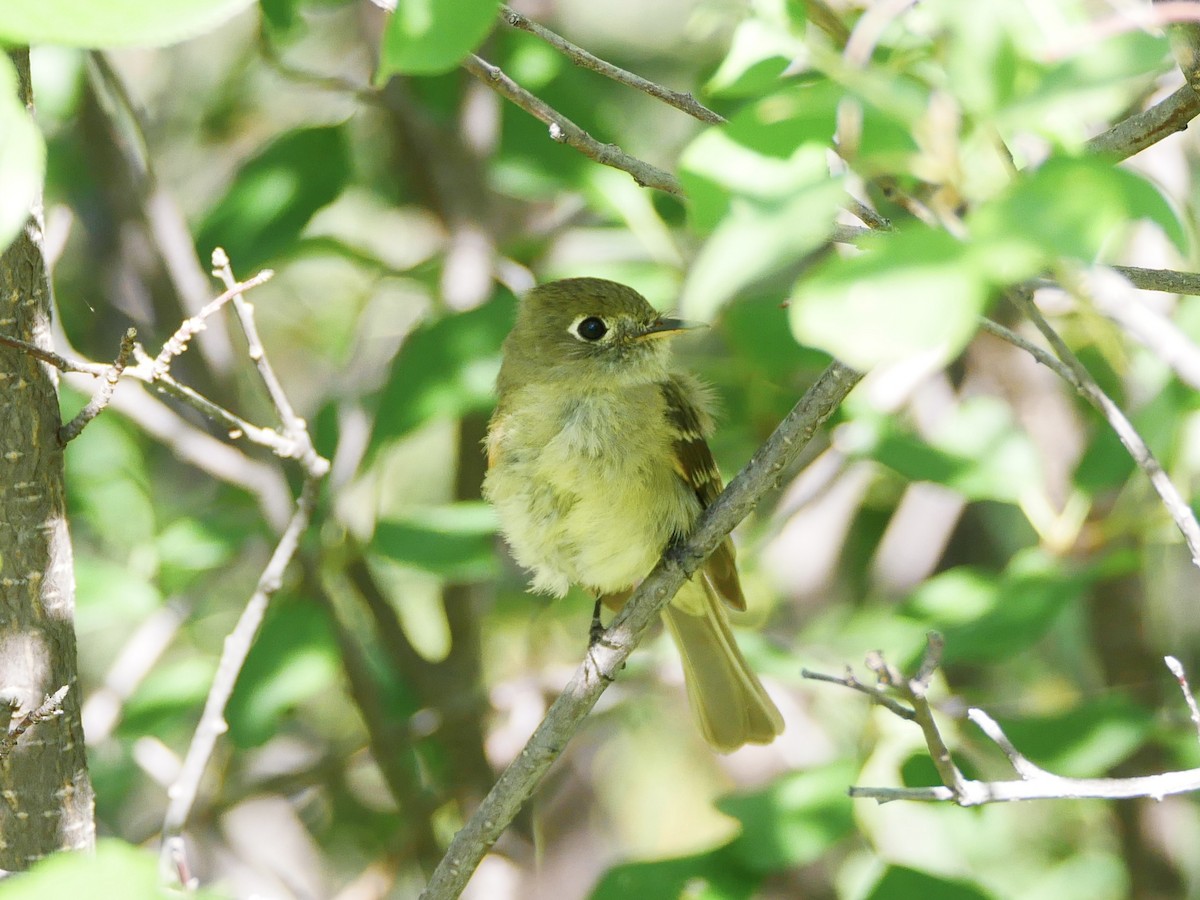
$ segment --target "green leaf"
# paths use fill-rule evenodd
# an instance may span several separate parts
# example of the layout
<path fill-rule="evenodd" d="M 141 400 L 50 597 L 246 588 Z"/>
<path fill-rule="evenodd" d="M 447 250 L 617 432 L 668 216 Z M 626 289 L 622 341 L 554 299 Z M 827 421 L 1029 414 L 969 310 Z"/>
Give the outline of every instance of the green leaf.
<path fill-rule="evenodd" d="M 119 417 L 101 416 L 91 422 L 72 445 L 72 452 L 66 455 L 66 479 L 72 512 L 80 512 L 85 520 L 92 523 L 104 545 L 122 557 L 136 551 L 142 552 L 151 545 L 157 530 L 155 505 L 151 497 L 151 482 L 141 448 L 128 423 Z M 115 527 L 115 515 L 119 515 L 119 527 Z"/>
<path fill-rule="evenodd" d="M 316 696 L 328 696 L 340 673 L 339 657 L 326 610 L 315 602 L 296 598 L 281 598 L 268 615 L 239 675 L 226 715 L 232 740 L 240 747 L 258 746 L 278 731 L 280 720 L 302 702 Z"/>
<path fill-rule="evenodd" d="M 889 866 L 867 897 L 868 900 L 917 900 L 992 900 L 993 895 L 970 882 L 945 878 L 901 866 Z"/>
<path fill-rule="evenodd" d="M 252 270 L 293 246 L 313 214 L 331 202 L 342 192 L 349 175 L 349 161 L 343 132 L 340 127 L 323 127 L 292 131 L 272 143 L 241 168 L 225 196 L 210 211 L 199 230 L 196 242 L 202 259 L 207 259 L 216 246 L 225 248 L 239 271 Z"/>
<path fill-rule="evenodd" d="M 743 289 L 797 264 L 825 241 L 833 227 L 835 217 L 844 198 L 841 181 L 821 172 L 820 177 L 809 185 L 773 202 L 760 202 L 735 198 L 729 213 L 702 247 L 689 270 L 681 295 L 680 308 L 685 316 L 703 321 L 712 319 L 719 309 Z"/>
<path fill-rule="evenodd" d="M 152 852 L 113 838 L 101 838 L 92 853 L 57 853 L 34 864 L 28 871 L 0 882 L 0 897 L 4 900 L 33 900 L 37 898 L 91 897 L 120 897 L 126 900 L 158 900 L 165 895 L 159 884 L 157 855 Z"/>
<path fill-rule="evenodd" d="M 904 604 L 906 614 L 918 619 L 927 627 L 943 632 L 946 643 L 944 661 L 948 664 L 968 661 L 974 664 L 1004 660 L 1027 648 L 1043 636 L 1066 607 L 1079 598 L 1091 575 L 1066 569 L 1034 547 L 1015 555 L 1001 576 L 968 567 L 952 569 L 933 577 L 921 585 Z"/>
<path fill-rule="evenodd" d="M 488 578 L 496 573 L 494 537 L 498 527 L 494 512 L 488 504 L 463 502 L 443 507 L 413 512 L 405 518 L 378 522 L 371 546 L 374 551 L 400 564 L 420 569 L 451 580 L 466 581 Z"/>
<path fill-rule="evenodd" d="M 748 18 L 739 24 L 734 33 L 730 47 L 723 61 L 705 86 L 705 92 L 714 96 L 736 97 L 759 96 L 775 84 L 791 62 L 802 51 L 803 43 L 791 35 L 777 23 L 769 23 L 758 18 Z"/>
<path fill-rule="evenodd" d="M 790 323 L 798 341 L 824 350 L 860 370 L 918 355 L 932 355 L 943 362 L 954 358 L 974 334 L 988 295 L 988 279 L 965 246 L 946 233 L 922 227 L 881 236 L 866 244 L 862 255 L 833 258 L 797 285 L 791 298 Z"/>
<path fill-rule="evenodd" d="M 1047 138 L 1066 150 L 1078 152 L 1093 133 L 1097 122 L 1111 122 L 1125 116 L 1131 104 L 1136 104 L 1163 66 L 1168 54 L 1167 40 L 1142 30 L 1132 29 L 1102 40 L 1087 40 L 1063 60 L 1049 64 L 1039 61 L 1040 49 L 1029 46 L 1020 48 L 1023 58 L 1015 62 L 1012 86 L 1001 99 L 1003 103 L 992 120 L 1002 133 L 1034 133 Z M 1014 40 L 1028 42 L 1036 30 L 1018 25 L 1011 31 Z M 979 60 L 966 60 L 962 66 L 980 66 Z M 1020 4 L 998 4 L 1018 8 Z M 1076 27 L 1087 27 L 1080 21 Z"/>
<path fill-rule="evenodd" d="M 995 398 L 974 396 L 951 408 L 938 424 L 928 442 L 902 429 L 896 419 L 889 419 L 881 426 L 881 434 L 860 451 L 886 465 L 912 481 L 930 481 L 949 487 L 974 500 L 988 499 L 1017 504 L 1031 488 L 1036 488 L 1043 482 L 1037 451 L 1028 435 L 1017 427 L 1007 406 Z"/>
<path fill-rule="evenodd" d="M 119 730 L 122 735 L 133 736 L 155 734 L 165 740 L 177 731 L 182 736 L 190 733 L 200 709 L 205 700 L 216 669 L 216 656 L 209 658 L 188 657 L 158 664 L 125 705 Z"/>
<path fill-rule="evenodd" d="M 393 74 L 427 75 L 444 73 L 454 69 L 466 56 L 480 45 L 496 24 L 499 6 L 498 0 L 402 0 L 388 22 L 383 38 L 381 63 L 378 79 L 384 79 Z"/>
<path fill-rule="evenodd" d="M 95 48 L 131 46 L 164 46 L 211 31 L 253 4 L 253 0 L 87 0 L 36 0 L 36 2 L 0 2 L 0 41 L 16 44 L 56 44 Z"/>
<path fill-rule="evenodd" d="M 757 887 L 757 880 L 735 867 L 731 867 L 722 853 L 718 851 L 686 857 L 622 864 L 608 870 L 591 893 L 589 900 L 628 900 L 632 898 L 652 898 L 659 900 L 750 900 Z"/>
<path fill-rule="evenodd" d="M 1121 237 L 1132 220 L 1144 219 L 1157 223 L 1181 251 L 1187 254 L 1187 238 L 1178 218 L 1158 189 L 1138 174 L 1095 157 L 1057 157 L 1051 159 L 999 197 L 979 207 L 968 219 L 968 228 L 986 258 L 990 244 L 1021 247 L 1024 252 L 1024 272 L 1019 268 L 1004 273 L 1008 278 L 1029 276 L 1062 257 L 1092 262 L 1108 242 Z"/>
<path fill-rule="evenodd" d="M 784 775 L 762 791 L 723 798 L 717 805 L 720 810 L 742 821 L 742 832 L 726 850 L 752 872 L 767 873 L 810 864 L 855 830 L 852 805 L 846 794 L 847 786 L 852 783 L 857 770 L 848 760 L 823 767 Z"/>
<path fill-rule="evenodd" d="M 75 564 L 76 586 L 76 604 L 75 627 L 79 640 L 87 646 L 90 660 L 102 660 L 104 665 L 109 664 L 128 643 L 132 630 L 163 606 L 163 597 L 159 588 L 138 565 L 99 556 L 85 545 L 76 544 Z"/>
<path fill-rule="evenodd" d="M 201 521 L 195 518 L 185 517 L 177 520 L 165 527 L 156 539 L 156 548 L 160 567 L 159 578 L 165 590 L 171 593 L 180 592 L 199 575 L 216 569 L 227 561 L 233 553 L 232 536 L 226 532 L 215 527 L 215 523 Z"/>
<path fill-rule="evenodd" d="M 16 72 L 7 56 L 0 55 L 0 154 L 0 253 L 10 245 L 29 217 L 31 208 L 41 189 L 45 174 L 45 145 L 41 134 L 19 98 Z"/>
<path fill-rule="evenodd" d="M 846 91 L 830 80 L 820 80 L 789 85 L 736 113 L 727 124 L 703 131 L 680 155 L 680 177 L 688 193 L 688 221 L 697 232 L 708 233 L 718 226 L 729 207 L 731 196 L 741 195 L 767 203 L 779 203 L 781 198 L 829 178 L 827 154 L 835 131 L 837 108 Z M 859 163 L 901 160 L 917 149 L 908 128 L 883 111 L 868 105 L 864 110 L 863 133 L 859 150 Z"/>
<path fill-rule="evenodd" d="M 434 417 L 457 417 L 471 411 L 487 411 L 494 401 L 494 384 L 499 365 L 501 344 L 512 324 L 515 313 L 515 299 L 509 294 L 503 294 L 478 308 L 462 313 L 446 315 L 416 330 L 407 340 L 393 362 L 387 381 L 378 401 L 378 411 L 371 446 L 374 451 L 384 442 L 402 436 Z"/>

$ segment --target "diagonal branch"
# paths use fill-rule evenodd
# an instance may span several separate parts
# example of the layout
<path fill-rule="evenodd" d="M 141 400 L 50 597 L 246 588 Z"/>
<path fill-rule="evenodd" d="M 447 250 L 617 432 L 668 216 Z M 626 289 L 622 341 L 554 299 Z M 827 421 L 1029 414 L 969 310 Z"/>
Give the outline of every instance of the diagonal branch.
<path fill-rule="evenodd" d="M 1183 536 L 1195 565 L 1200 567 L 1200 526 L 1194 514 L 1139 433 L 1114 401 L 1107 396 L 1079 359 L 1042 315 L 1028 291 L 1014 290 L 1008 294 L 1015 304 L 1041 332 L 1065 367 L 1054 369 L 1076 389 L 1076 391 L 1103 415 L 1135 462 L 1148 478 Z"/>
<path fill-rule="evenodd" d="M 471 53 L 463 62 L 462 68 L 496 92 L 549 126 L 550 137 L 557 142 L 567 144 L 597 162 L 627 172 L 640 185 L 682 197 L 684 193 L 677 177 L 627 153 L 615 145 L 601 143 L 572 121 L 520 86 L 499 68 Z"/>
<path fill-rule="evenodd" d="M 1085 142 L 1084 149 L 1088 152 L 1107 156 L 1117 161 L 1125 159 L 1155 144 L 1174 133 L 1186 130 L 1189 124 L 1200 112 L 1200 96 L 1186 83 L 1162 101 L 1117 123 L 1107 130 Z"/>
<path fill-rule="evenodd" d="M 129 327 L 122 339 L 117 357 L 101 376 L 101 382 L 86 405 L 81 409 L 71 421 L 61 426 L 58 433 L 59 440 L 64 446 L 80 434 L 84 428 L 106 408 L 111 400 L 116 385 L 126 367 L 135 345 L 136 330 Z"/>
<path fill-rule="evenodd" d="M 727 120 L 697 101 L 691 93 L 674 91 L 618 67 L 600 58 L 541 25 L 528 19 L 508 6 L 501 4 L 501 19 L 512 28 L 525 31 L 536 36 L 556 49 L 576 65 L 598 73 L 614 81 L 636 89 L 656 98 L 708 124 L 723 124 Z"/>
<path fill-rule="evenodd" d="M 455 836 L 422 895 L 422 900 L 450 900 L 459 896 L 485 854 L 513 820 L 610 682 L 615 678 L 660 611 L 740 521 L 752 511 L 764 494 L 780 479 L 803 448 L 863 375 L 835 361 L 827 368 L 714 503 L 704 513 L 686 542 L 668 549 L 656 567 L 639 586 L 599 643 L 592 648 L 516 759 L 509 766 L 463 828 Z"/>
<path fill-rule="evenodd" d="M 301 538 L 308 526 L 317 497 L 318 479 L 310 477 L 306 481 L 291 518 L 233 630 L 225 638 L 221 658 L 201 716 L 178 777 L 168 791 L 169 800 L 162 828 L 161 860 L 164 871 L 176 871 L 184 888 L 191 883 L 183 845 L 183 831 L 195 801 L 201 781 L 218 739 L 227 729 L 225 712 L 242 668 L 258 634 L 271 597 L 281 587 L 283 575 L 298 547 Z"/>

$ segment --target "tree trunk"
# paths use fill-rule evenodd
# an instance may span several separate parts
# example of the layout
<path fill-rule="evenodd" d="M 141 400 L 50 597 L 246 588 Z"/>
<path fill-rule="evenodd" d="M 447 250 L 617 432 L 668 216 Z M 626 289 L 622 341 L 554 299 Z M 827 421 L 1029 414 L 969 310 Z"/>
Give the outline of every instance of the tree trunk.
<path fill-rule="evenodd" d="M 63 451 L 57 435 L 60 424 L 56 371 L 19 350 L 0 346 L 0 870 L 23 870 L 37 860 L 60 849 L 85 849 L 94 845 L 93 794 L 88 774 L 82 729 L 74 628 L 74 584 L 71 546 L 65 517 Z M 40 203 L 20 235 L 0 258 L 0 333 L 49 348 L 50 293 L 42 242 Z M 39 717 L 13 742 L 10 731 L 63 686 L 67 687 L 60 715 Z M 12 52 L 24 101 L 31 104 L 28 51 Z M 3 727 L 12 708 L 9 736 Z"/>

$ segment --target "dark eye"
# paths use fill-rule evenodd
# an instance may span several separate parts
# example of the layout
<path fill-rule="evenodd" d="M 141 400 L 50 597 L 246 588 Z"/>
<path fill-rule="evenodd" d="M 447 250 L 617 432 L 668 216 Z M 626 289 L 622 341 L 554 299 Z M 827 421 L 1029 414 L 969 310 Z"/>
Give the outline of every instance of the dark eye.
<path fill-rule="evenodd" d="M 590 341 L 597 341 L 603 338 L 608 331 L 608 327 L 604 321 L 597 317 L 588 317 L 579 322 L 576 330 L 578 335 L 585 340 Z"/>

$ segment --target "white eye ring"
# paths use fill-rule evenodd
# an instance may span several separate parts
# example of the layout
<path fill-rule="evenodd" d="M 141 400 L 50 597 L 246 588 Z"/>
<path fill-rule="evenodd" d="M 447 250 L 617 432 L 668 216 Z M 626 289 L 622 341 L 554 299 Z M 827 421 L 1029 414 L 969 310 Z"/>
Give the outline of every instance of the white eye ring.
<path fill-rule="evenodd" d="M 567 329 L 571 336 L 583 342 L 592 344 L 605 342 L 611 338 L 612 330 L 608 323 L 603 318 L 593 315 L 581 315 L 576 318 Z"/>

